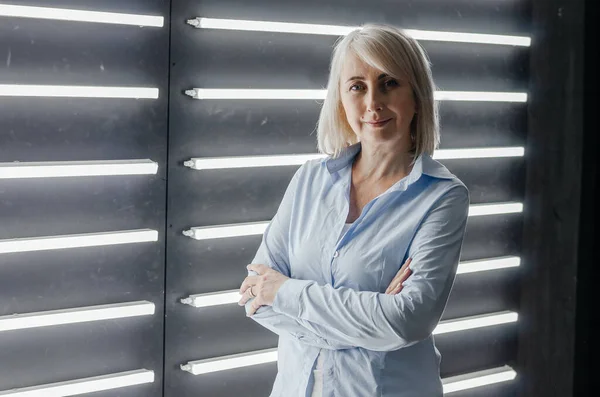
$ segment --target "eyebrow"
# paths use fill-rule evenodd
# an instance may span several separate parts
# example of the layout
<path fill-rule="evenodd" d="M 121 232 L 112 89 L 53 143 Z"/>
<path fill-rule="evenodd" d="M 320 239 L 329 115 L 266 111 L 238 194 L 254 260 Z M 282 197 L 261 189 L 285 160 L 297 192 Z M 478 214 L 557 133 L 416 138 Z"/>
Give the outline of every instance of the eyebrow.
<path fill-rule="evenodd" d="M 360 76 L 352 76 L 354 77 L 350 77 L 346 82 L 348 82 L 352 80 L 364 80 L 364 77 Z M 378 80 L 380 80 L 389 76 L 386 74 L 381 74 L 378 76 Z"/>

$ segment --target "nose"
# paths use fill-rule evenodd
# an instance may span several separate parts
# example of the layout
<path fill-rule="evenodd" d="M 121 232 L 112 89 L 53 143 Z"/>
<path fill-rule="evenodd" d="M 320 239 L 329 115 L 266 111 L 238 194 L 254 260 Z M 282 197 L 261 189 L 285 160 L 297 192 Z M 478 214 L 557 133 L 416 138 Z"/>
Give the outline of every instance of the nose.
<path fill-rule="evenodd" d="M 382 110 L 383 108 L 383 102 L 381 97 L 377 90 L 371 90 L 365 97 L 366 103 L 366 107 L 368 112 L 377 112 Z"/>

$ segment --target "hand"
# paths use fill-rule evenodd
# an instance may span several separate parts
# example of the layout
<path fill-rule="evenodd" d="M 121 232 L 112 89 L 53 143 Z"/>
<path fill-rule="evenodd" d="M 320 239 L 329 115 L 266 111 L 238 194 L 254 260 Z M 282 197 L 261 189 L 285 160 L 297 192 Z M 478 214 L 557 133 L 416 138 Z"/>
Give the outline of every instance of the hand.
<path fill-rule="evenodd" d="M 251 299 L 253 295 L 255 296 L 247 315 L 250 316 L 256 312 L 261 305 L 272 305 L 274 301 L 277 292 L 283 283 L 289 279 L 289 278 L 265 265 L 260 264 L 247 265 L 247 269 L 255 271 L 258 275 L 246 277 L 240 288 L 240 294 L 243 295 L 238 304 L 241 306 L 245 305 L 247 301 Z"/>
<path fill-rule="evenodd" d="M 405 282 L 412 273 L 411 269 L 409 268 L 412 258 L 408 258 L 407 260 L 390 283 L 388 287 L 385 292 L 386 294 L 395 295 L 399 293 L 402 290 L 403 286 L 402 284 Z"/>

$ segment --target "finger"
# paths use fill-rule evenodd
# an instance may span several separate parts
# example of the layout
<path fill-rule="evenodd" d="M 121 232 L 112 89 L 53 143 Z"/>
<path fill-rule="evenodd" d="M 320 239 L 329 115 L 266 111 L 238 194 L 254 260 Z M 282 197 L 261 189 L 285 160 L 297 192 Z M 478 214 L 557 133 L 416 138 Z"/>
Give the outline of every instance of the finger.
<path fill-rule="evenodd" d="M 393 284 L 393 287 L 391 284 L 388 294 L 393 295 L 394 295 L 397 293 L 399 288 L 402 288 L 402 282 L 400 282 Z"/>
<path fill-rule="evenodd" d="M 258 282 L 258 276 L 249 276 L 244 279 L 239 291 L 240 294 L 244 294 L 248 288 L 257 284 Z"/>
<path fill-rule="evenodd" d="M 271 268 L 263 264 L 251 264 L 247 266 L 248 271 L 249 270 L 252 270 L 261 275 Z"/>
<path fill-rule="evenodd" d="M 406 279 L 400 282 L 391 294 L 394 295 L 398 294 L 399 293 L 403 290 L 404 286 L 405 285 L 403 285 L 406 280 Z M 407 274 L 410 275 L 410 272 Z M 405 277 L 408 278 L 408 277 L 409 276 Z"/>
<path fill-rule="evenodd" d="M 408 258 L 403 265 L 400 270 L 399 273 L 401 273 L 408 268 L 411 262 L 412 262 L 412 258 Z"/>
<path fill-rule="evenodd" d="M 403 273 L 396 277 L 390 284 L 390 285 L 386 291 L 386 293 L 395 294 L 399 286 L 400 286 L 409 278 L 412 273 L 412 271 L 410 268 L 406 268 Z"/>
<path fill-rule="evenodd" d="M 387 290 L 386 288 L 386 293 L 391 292 L 393 288 L 391 286 L 396 285 L 398 280 L 403 276 L 405 271 L 409 266 L 412 261 L 412 258 L 408 258 L 403 265 L 396 274 L 395 276 L 388 286 Z"/>
<path fill-rule="evenodd" d="M 259 302 L 258 304 L 258 299 L 254 299 L 251 304 L 248 312 L 248 316 L 253 316 L 260 306 Z"/>
<path fill-rule="evenodd" d="M 399 282 L 407 277 L 407 272 L 411 272 L 410 268 L 408 267 L 407 267 L 403 270 L 398 272 L 392 281 L 391 281 L 386 290 L 386 293 L 390 292 L 394 289 L 395 289 Z"/>
<path fill-rule="evenodd" d="M 394 295 L 398 293 L 403 289 L 403 285 L 405 281 L 409 278 L 412 273 L 413 272 L 409 269 L 408 268 L 406 272 L 405 270 L 405 274 L 402 278 L 394 288 L 392 292 L 393 296 Z"/>
<path fill-rule="evenodd" d="M 241 306 L 245 305 L 249 300 L 253 298 L 253 296 L 251 296 L 251 290 L 249 287 L 242 296 L 238 303 Z"/>

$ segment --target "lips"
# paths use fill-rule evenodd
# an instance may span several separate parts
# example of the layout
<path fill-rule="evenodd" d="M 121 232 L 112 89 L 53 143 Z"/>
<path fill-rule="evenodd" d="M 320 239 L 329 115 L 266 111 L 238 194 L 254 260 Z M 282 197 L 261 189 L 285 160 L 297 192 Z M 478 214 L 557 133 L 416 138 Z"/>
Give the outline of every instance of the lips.
<path fill-rule="evenodd" d="M 374 126 L 382 126 L 384 125 L 392 119 L 390 118 L 391 119 L 387 119 L 377 122 L 367 122 L 369 125 Z"/>

